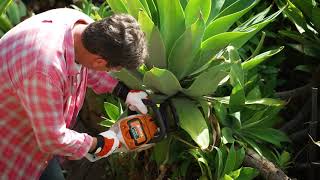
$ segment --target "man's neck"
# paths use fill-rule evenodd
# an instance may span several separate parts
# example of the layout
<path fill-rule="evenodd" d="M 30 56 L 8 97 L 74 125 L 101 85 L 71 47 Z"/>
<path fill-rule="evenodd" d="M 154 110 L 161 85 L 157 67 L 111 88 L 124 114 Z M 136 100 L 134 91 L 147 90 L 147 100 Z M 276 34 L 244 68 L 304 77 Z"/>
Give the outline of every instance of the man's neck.
<path fill-rule="evenodd" d="M 83 52 L 81 52 L 84 47 L 83 46 L 81 38 L 82 34 L 85 29 L 87 25 L 88 24 L 76 23 L 73 28 L 72 30 L 72 34 L 74 39 L 74 47 L 75 59 L 76 63 L 78 63 L 77 60 L 78 58 L 76 57 L 82 53 Z"/>

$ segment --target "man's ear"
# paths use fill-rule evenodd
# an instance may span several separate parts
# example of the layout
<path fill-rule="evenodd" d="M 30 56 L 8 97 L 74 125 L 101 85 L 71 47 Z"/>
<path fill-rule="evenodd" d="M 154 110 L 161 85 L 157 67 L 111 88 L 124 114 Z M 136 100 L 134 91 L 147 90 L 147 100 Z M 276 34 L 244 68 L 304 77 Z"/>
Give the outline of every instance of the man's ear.
<path fill-rule="evenodd" d="M 101 58 L 97 58 L 93 63 L 93 68 L 98 69 L 102 69 L 106 68 L 108 62 L 105 60 Z"/>

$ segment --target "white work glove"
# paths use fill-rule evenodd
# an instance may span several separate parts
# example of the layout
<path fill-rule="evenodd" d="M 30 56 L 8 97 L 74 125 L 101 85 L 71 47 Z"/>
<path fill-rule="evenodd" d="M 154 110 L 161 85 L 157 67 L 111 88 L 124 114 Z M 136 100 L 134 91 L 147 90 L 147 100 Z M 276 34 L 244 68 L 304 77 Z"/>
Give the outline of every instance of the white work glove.
<path fill-rule="evenodd" d="M 142 100 L 145 99 L 147 99 L 148 94 L 146 92 L 139 90 L 131 90 L 127 95 L 126 100 L 125 102 L 128 107 L 131 111 L 138 111 L 142 113 L 143 114 L 147 114 L 148 110 L 146 106 L 143 102 Z"/>
<path fill-rule="evenodd" d="M 104 158 L 108 156 L 114 152 L 120 147 L 121 147 L 120 142 L 115 132 L 109 130 L 99 134 L 101 136 L 97 137 L 97 147 L 95 151 L 90 153 L 87 153 L 85 157 L 90 161 L 93 162 L 98 160 L 102 158 Z"/>

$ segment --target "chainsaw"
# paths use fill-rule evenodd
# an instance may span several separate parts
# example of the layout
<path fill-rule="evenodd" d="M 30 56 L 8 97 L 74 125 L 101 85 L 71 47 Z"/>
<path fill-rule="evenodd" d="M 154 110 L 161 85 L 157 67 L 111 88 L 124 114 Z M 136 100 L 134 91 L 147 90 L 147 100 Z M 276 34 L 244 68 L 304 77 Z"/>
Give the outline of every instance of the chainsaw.
<path fill-rule="evenodd" d="M 168 121 L 169 115 L 174 115 L 170 118 L 174 119 L 175 130 L 178 126 L 178 119 L 175 110 L 170 102 L 171 101 L 166 101 L 158 106 L 151 100 L 146 99 L 142 102 L 150 109 L 148 114 L 137 114 L 133 111 L 128 110 L 128 116 L 118 120 L 109 130 L 115 133 L 115 136 L 122 142 L 121 147 L 115 150 L 114 153 L 119 152 L 137 151 L 145 149 L 164 139 L 168 135 L 166 134 L 174 129 L 169 129 L 169 123 Z M 92 162 L 98 160 L 94 155 L 87 154 L 87 158 Z"/>

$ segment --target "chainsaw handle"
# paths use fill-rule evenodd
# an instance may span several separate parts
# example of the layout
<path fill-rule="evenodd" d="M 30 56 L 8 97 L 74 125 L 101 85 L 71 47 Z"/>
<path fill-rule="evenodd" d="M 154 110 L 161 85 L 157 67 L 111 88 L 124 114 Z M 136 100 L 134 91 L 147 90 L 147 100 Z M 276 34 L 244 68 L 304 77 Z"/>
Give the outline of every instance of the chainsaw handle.
<path fill-rule="evenodd" d="M 166 135 L 166 129 L 164 121 L 159 109 L 155 103 L 151 100 L 147 99 L 144 99 L 142 100 L 145 105 L 151 107 L 154 113 L 155 113 L 156 119 L 158 123 L 159 127 L 159 133 L 154 138 L 149 141 L 149 143 L 156 143 L 162 140 Z"/>

